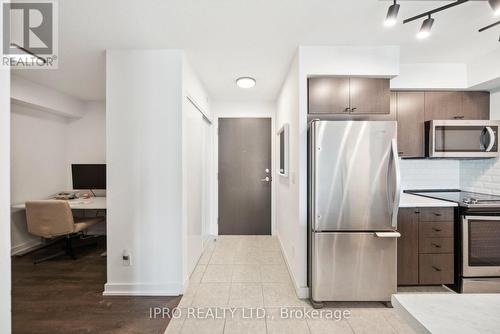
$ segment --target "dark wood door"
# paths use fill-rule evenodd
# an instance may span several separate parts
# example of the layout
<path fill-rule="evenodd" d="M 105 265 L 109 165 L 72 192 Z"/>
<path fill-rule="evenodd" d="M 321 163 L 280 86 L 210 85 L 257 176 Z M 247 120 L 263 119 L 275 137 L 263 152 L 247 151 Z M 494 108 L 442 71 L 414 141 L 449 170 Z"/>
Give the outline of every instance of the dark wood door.
<path fill-rule="evenodd" d="M 474 92 L 463 92 L 462 98 L 463 106 L 463 111 L 464 119 L 478 119 L 476 120 L 489 119 L 490 117 L 490 92 Z"/>
<path fill-rule="evenodd" d="M 349 78 L 345 77 L 323 77 L 319 78 L 308 78 L 308 95 L 309 113 L 332 114 L 347 113 L 349 110 Z"/>
<path fill-rule="evenodd" d="M 397 92 L 397 111 L 398 133 L 398 147 L 399 155 L 403 157 L 424 157 L 424 138 L 425 132 L 424 128 L 425 108 L 425 96 L 424 92 Z"/>
<path fill-rule="evenodd" d="M 218 227 L 219 235 L 271 235 L 271 186 L 272 182 L 271 161 L 271 118 L 219 118 L 219 146 L 218 171 L 219 175 L 218 190 L 218 204 L 219 216 Z"/>
<path fill-rule="evenodd" d="M 425 120 L 439 120 L 458 119 L 462 119 L 466 117 L 463 115 L 462 104 L 462 92 L 442 91 L 437 92 L 425 92 Z"/>
<path fill-rule="evenodd" d="M 417 285 L 419 282 L 419 269 L 418 226 L 418 210 L 415 208 L 401 208 L 398 215 L 398 230 L 401 235 L 397 243 L 397 279 L 398 285 Z"/>
<path fill-rule="evenodd" d="M 355 114 L 390 114 L 390 84 L 389 79 L 369 78 L 350 78 L 350 104 L 351 112 Z"/>

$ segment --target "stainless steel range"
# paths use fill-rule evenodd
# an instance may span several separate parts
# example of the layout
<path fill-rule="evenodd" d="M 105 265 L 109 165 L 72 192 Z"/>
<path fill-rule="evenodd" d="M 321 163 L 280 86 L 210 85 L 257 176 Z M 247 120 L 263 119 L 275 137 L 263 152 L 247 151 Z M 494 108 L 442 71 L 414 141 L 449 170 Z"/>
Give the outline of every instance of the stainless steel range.
<path fill-rule="evenodd" d="M 455 229 L 456 251 L 456 285 L 455 290 L 466 293 L 500 292 L 500 196 L 454 190 L 437 190 L 435 191 L 406 191 L 416 195 L 455 202 L 459 205 Z"/>

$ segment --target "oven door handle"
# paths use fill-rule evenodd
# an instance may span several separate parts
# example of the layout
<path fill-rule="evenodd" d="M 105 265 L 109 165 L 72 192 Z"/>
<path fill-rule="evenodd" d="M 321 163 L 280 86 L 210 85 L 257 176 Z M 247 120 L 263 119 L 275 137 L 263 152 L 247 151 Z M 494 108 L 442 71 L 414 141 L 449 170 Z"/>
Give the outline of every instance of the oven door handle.
<path fill-rule="evenodd" d="M 495 144 L 496 142 L 496 138 L 495 134 L 493 130 L 490 126 L 485 127 L 486 131 L 487 130 L 489 137 L 489 144 L 487 148 L 486 147 L 486 152 L 490 152 Z"/>

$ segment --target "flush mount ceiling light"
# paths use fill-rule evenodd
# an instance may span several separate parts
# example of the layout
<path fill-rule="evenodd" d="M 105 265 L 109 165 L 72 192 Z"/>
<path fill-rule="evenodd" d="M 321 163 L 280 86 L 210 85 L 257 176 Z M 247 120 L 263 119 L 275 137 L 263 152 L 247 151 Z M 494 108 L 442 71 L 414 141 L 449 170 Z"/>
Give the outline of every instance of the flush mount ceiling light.
<path fill-rule="evenodd" d="M 400 5 L 396 3 L 396 0 L 394 0 L 394 2 L 388 9 L 385 21 L 384 20 L 384 25 L 387 26 L 394 26 L 397 22 L 397 18 L 400 7 Z"/>
<path fill-rule="evenodd" d="M 434 22 L 434 20 L 429 14 L 429 17 L 425 20 L 424 20 L 420 29 L 418 33 L 417 34 L 417 38 L 422 39 L 424 39 L 430 36 L 432 27 Z"/>
<path fill-rule="evenodd" d="M 488 0 L 488 2 L 493 11 L 495 16 L 500 16 L 500 0 Z"/>
<path fill-rule="evenodd" d="M 256 85 L 256 81 L 254 78 L 250 77 L 241 77 L 235 80 L 238 87 L 247 89 L 250 88 L 254 87 Z"/>

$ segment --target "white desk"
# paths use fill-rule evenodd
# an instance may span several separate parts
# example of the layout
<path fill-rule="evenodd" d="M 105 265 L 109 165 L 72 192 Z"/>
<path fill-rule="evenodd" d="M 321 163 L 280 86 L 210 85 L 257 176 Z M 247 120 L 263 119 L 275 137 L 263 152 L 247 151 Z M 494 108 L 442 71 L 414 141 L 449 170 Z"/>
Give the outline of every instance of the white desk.
<path fill-rule="evenodd" d="M 78 210 L 106 210 L 106 197 L 92 197 L 88 199 L 81 199 L 83 198 L 71 200 L 66 201 L 69 203 L 71 209 Z M 20 203 L 11 206 L 12 209 L 25 210 L 25 203 Z"/>

